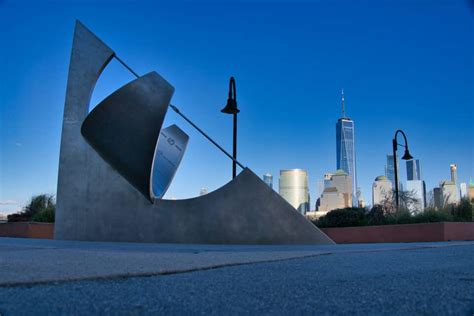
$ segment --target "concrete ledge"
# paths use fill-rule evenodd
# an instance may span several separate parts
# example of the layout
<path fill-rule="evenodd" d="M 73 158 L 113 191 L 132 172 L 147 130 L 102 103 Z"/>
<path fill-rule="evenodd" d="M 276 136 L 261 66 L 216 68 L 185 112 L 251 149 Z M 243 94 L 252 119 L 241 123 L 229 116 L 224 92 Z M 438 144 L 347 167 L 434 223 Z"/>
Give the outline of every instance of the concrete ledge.
<path fill-rule="evenodd" d="M 449 241 L 459 241 L 474 240 L 474 222 L 438 222 L 436 223 L 404 224 L 400 225 L 365 226 L 357 227 L 323 228 L 321 230 L 337 243 L 381 243 L 404 242 L 426 242 Z"/>
<path fill-rule="evenodd" d="M 13 222 L 11 223 L 0 223 L 0 237 L 38 238 L 41 239 L 54 239 L 54 224 L 48 223 L 26 222 Z"/>

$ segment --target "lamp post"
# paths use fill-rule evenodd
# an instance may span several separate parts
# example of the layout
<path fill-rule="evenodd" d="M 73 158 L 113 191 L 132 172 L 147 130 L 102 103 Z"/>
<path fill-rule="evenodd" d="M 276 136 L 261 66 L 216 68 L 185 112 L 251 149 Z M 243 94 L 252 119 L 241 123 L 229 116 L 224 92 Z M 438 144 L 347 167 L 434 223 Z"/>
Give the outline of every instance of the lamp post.
<path fill-rule="evenodd" d="M 392 141 L 393 149 L 394 168 L 395 176 L 395 183 L 396 205 L 396 209 L 398 212 L 399 206 L 399 198 L 398 177 L 397 156 L 396 154 L 398 145 L 399 146 L 401 146 L 405 148 L 405 152 L 402 158 L 404 160 L 409 160 L 413 159 L 409 152 L 407 139 L 405 133 L 401 130 L 397 130 L 394 137 Z M 399 144 L 397 140 L 398 133 L 401 133 L 404 139 L 405 145 Z"/>
<path fill-rule="evenodd" d="M 237 114 L 241 111 L 237 108 L 236 93 L 236 86 L 234 77 L 231 77 L 229 83 L 229 88 L 227 104 L 220 112 L 228 114 L 233 114 L 233 154 L 232 171 L 232 175 L 234 179 L 236 176 L 236 171 L 237 149 Z"/>

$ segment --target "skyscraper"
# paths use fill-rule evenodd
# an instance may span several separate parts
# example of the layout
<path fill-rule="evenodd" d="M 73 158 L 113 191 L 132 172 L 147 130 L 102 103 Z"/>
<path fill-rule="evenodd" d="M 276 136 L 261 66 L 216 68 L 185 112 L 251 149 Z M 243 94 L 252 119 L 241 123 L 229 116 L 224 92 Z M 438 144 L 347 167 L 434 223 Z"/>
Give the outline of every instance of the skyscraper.
<path fill-rule="evenodd" d="M 407 160 L 406 163 L 407 175 L 407 179 L 408 181 L 413 180 L 422 180 L 421 172 L 420 163 L 419 159 L 413 159 L 411 160 Z"/>
<path fill-rule="evenodd" d="M 395 165 L 394 156 L 392 155 L 387 155 L 387 162 L 385 170 L 385 174 L 386 178 L 392 182 L 392 187 L 395 188 Z M 399 161 L 397 156 L 397 177 L 399 180 L 399 190 L 403 190 L 402 189 L 400 185 L 400 178 L 399 173 L 400 167 Z"/>
<path fill-rule="evenodd" d="M 354 206 L 357 206 L 357 198 L 356 194 L 357 184 L 356 163 L 354 121 L 347 117 L 345 113 L 345 105 L 344 92 L 342 89 L 342 117 L 338 119 L 336 126 L 336 142 L 337 170 L 342 169 L 352 177 L 352 202 Z"/>
<path fill-rule="evenodd" d="M 309 211 L 309 199 L 308 178 L 306 170 L 298 169 L 292 169 L 288 170 L 280 170 L 279 189 L 279 194 L 289 203 L 303 215 Z"/>
<path fill-rule="evenodd" d="M 269 173 L 267 173 L 263 175 L 263 181 L 271 188 L 273 188 L 273 176 Z"/>

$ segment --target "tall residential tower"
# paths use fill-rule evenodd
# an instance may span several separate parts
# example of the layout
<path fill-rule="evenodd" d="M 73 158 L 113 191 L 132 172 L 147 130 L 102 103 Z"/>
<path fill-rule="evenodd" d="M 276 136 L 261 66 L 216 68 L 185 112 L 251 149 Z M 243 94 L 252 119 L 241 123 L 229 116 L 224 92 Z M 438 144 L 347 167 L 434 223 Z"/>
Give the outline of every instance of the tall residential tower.
<path fill-rule="evenodd" d="M 343 169 L 352 179 L 352 204 L 357 207 L 357 197 L 356 193 L 357 187 L 356 164 L 355 145 L 355 140 L 354 121 L 347 117 L 345 113 L 344 92 L 342 89 L 342 117 L 338 119 L 336 127 L 337 169 Z"/>

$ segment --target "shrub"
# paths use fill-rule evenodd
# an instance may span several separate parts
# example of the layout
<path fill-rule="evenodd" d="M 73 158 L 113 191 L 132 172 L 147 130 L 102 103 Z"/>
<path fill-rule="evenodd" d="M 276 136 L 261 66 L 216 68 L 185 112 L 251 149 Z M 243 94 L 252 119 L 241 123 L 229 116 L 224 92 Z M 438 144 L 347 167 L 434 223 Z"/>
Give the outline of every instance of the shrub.
<path fill-rule="evenodd" d="M 55 209 L 53 208 L 49 209 L 47 209 L 40 212 L 32 216 L 31 221 L 36 222 L 44 222 L 51 223 L 55 222 Z"/>
<path fill-rule="evenodd" d="M 357 226 L 361 226 L 366 225 L 366 220 L 365 216 L 366 210 L 362 208 L 347 208 L 343 209 L 338 209 L 331 211 L 316 221 L 316 225 L 319 227 L 338 227 Z"/>
<path fill-rule="evenodd" d="M 427 209 L 423 212 L 412 216 L 412 222 L 415 223 L 421 223 L 438 222 L 449 221 L 453 221 L 453 216 L 448 212 L 444 210 L 439 210 L 439 211 L 432 209 Z"/>
<path fill-rule="evenodd" d="M 466 199 L 462 199 L 460 203 L 454 208 L 453 212 L 453 216 L 456 220 L 465 221 L 472 221 L 473 219 L 473 208 L 471 203 Z"/>
<path fill-rule="evenodd" d="M 384 207 L 380 205 L 376 205 L 367 213 L 366 214 L 366 219 L 367 225 L 381 225 L 386 224 L 387 220 L 385 216 L 385 212 Z"/>
<path fill-rule="evenodd" d="M 473 220 L 473 207 L 467 200 L 463 200 L 460 204 L 449 209 L 437 210 L 430 208 L 421 213 L 416 214 L 412 214 L 407 210 L 402 208 L 398 212 L 390 213 L 385 212 L 384 207 L 379 205 L 374 206 L 370 211 L 360 208 L 352 208 L 338 209 L 329 212 L 312 223 L 319 227 L 340 227 L 361 226 L 376 225 L 399 224 L 428 223 L 433 222 L 456 221 L 469 221 Z"/>
<path fill-rule="evenodd" d="M 8 215 L 8 222 L 40 221 L 41 222 L 54 222 L 55 210 L 55 203 L 53 195 L 47 194 L 43 194 L 41 195 L 33 196 L 30 202 L 25 206 L 21 212 L 14 214 Z"/>

